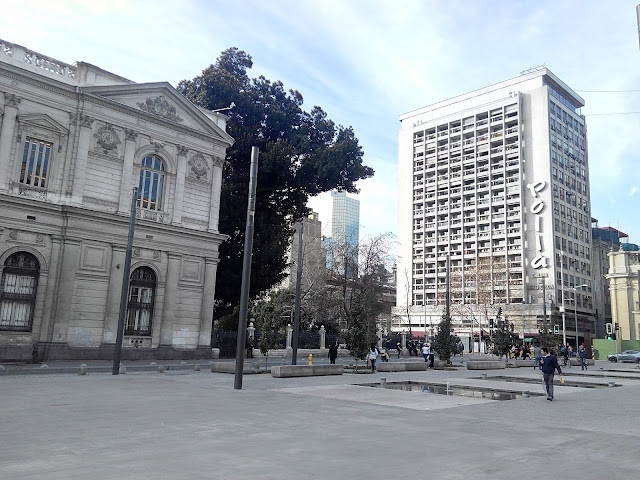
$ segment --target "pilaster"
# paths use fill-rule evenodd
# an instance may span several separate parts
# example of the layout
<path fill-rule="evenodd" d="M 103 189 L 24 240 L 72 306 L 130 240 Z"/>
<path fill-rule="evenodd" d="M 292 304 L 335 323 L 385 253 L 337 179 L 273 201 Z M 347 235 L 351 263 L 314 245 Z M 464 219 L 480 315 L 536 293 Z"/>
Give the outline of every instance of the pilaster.
<path fill-rule="evenodd" d="M 75 282 L 75 275 L 79 264 L 80 246 L 80 241 L 75 239 L 65 239 L 62 248 L 61 270 L 59 280 L 57 294 L 57 301 L 52 339 L 53 342 L 65 342 L 67 337 L 67 331 L 69 320 L 71 315 Z"/>
<path fill-rule="evenodd" d="M 46 287 L 44 308 L 41 328 L 40 329 L 40 342 L 52 342 L 52 333 L 53 323 L 55 322 L 54 309 L 56 305 L 55 301 L 56 297 L 56 290 L 58 286 L 58 279 L 60 272 L 60 268 L 62 239 L 58 237 L 52 237 L 52 243 L 48 279 Z"/>
<path fill-rule="evenodd" d="M 134 158 L 136 147 L 136 139 L 138 135 L 137 131 L 130 129 L 125 129 L 125 140 L 124 157 L 122 174 L 118 213 L 128 214 L 130 210 L 132 190 L 132 177 Z"/>
<path fill-rule="evenodd" d="M 117 329 L 121 294 L 123 279 L 123 270 L 125 262 L 126 248 L 122 246 L 113 246 L 112 253 L 111 266 L 107 296 L 107 303 L 105 320 L 105 324 L 103 330 L 103 343 L 115 344 L 117 333 Z"/>
<path fill-rule="evenodd" d="M 181 255 L 170 253 L 168 255 L 168 263 L 165 292 L 163 311 L 163 317 L 160 335 L 160 345 L 172 345 L 173 337 L 173 330 L 176 317 L 177 287 L 179 278 L 179 274 L 181 262 Z"/>
<path fill-rule="evenodd" d="M 76 156 L 75 167 L 73 175 L 72 197 L 71 202 L 78 205 L 82 204 L 88 158 L 88 154 L 92 133 L 92 125 L 95 119 L 83 114 L 80 117 L 80 131 Z"/>
<path fill-rule="evenodd" d="M 172 217 L 174 225 L 180 225 L 182 213 L 185 181 L 187 161 L 186 156 L 189 150 L 186 146 L 177 145 L 177 150 L 178 154 L 177 159 L 177 165 L 176 186 L 173 215 Z"/>
<path fill-rule="evenodd" d="M 205 258 L 205 275 L 203 291 L 200 328 L 198 346 L 211 346 L 211 334 L 213 318 L 213 314 L 217 268 L 219 260 L 215 259 Z"/>
<path fill-rule="evenodd" d="M 220 201 L 222 178 L 222 173 L 224 160 L 219 157 L 214 157 L 213 165 L 210 200 L 209 223 L 208 231 L 213 232 L 218 232 Z"/>
<path fill-rule="evenodd" d="M 2 126 L 0 130 L 0 191 L 7 191 L 9 188 L 9 176 L 8 174 L 10 162 L 10 156 L 13 136 L 14 134 L 18 108 L 21 99 L 11 94 L 5 94 L 5 98 L 4 113 L 2 121 Z"/>

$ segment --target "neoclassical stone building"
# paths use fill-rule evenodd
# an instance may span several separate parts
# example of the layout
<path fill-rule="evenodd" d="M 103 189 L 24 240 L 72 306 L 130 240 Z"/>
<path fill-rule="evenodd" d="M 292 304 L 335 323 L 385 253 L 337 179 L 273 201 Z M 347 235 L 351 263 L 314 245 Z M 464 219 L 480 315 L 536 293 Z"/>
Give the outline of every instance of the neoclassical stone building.
<path fill-rule="evenodd" d="M 0 359 L 112 358 L 115 341 L 133 187 L 138 187 L 136 225 L 124 341 L 123 358 L 211 357 L 211 325 L 219 246 L 227 237 L 218 231 L 219 203 L 224 156 L 233 139 L 226 133 L 226 116 L 194 106 L 166 82 L 138 84 L 87 63 L 66 64 L 0 39 Z"/>

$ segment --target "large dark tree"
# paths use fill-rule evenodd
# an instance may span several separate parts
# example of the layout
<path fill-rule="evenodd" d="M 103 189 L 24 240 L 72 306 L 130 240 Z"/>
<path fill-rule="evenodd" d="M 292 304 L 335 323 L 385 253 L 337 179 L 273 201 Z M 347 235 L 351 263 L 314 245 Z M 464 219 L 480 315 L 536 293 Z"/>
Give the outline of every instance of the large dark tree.
<path fill-rule="evenodd" d="M 247 72 L 252 66 L 251 56 L 235 47 L 222 52 L 216 63 L 205 69 L 199 77 L 179 82 L 178 90 L 195 104 L 211 110 L 227 107 L 233 102 L 235 106 L 228 114 L 227 132 L 236 140 L 227 153 L 222 186 L 219 230 L 231 238 L 221 246 L 216 289 L 217 304 L 225 313 L 239 303 L 251 146 L 258 146 L 260 151 L 256 204 L 254 246 L 250 293 L 252 298 L 278 284 L 283 278 L 286 264 L 285 255 L 294 222 L 307 212 L 306 205 L 309 197 L 333 189 L 356 193 L 356 181 L 372 176 L 374 171 L 362 163 L 363 152 L 352 129 L 336 125 L 318 105 L 307 112 L 302 109 L 303 97 L 297 90 L 286 91 L 281 81 L 272 82 L 264 77 L 249 78 Z"/>

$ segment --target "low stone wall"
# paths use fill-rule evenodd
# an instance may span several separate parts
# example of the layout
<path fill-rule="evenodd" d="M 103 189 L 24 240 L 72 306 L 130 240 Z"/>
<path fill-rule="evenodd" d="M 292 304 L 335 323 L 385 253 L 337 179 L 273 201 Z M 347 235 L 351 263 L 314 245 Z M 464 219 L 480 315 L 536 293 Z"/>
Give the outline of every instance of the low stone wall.
<path fill-rule="evenodd" d="M 271 373 L 274 378 L 302 377 L 309 376 L 340 375 L 344 373 L 344 365 L 334 365 L 330 364 L 328 365 L 289 365 L 271 366 Z"/>
<path fill-rule="evenodd" d="M 466 362 L 466 368 L 469 370 L 484 370 L 501 369 L 505 369 L 505 361 L 489 360 L 473 360 Z"/>
<path fill-rule="evenodd" d="M 423 361 L 405 362 L 396 362 L 377 362 L 376 368 L 380 372 L 392 372 L 415 371 L 426 371 L 429 364 Z"/>
<path fill-rule="evenodd" d="M 535 360 L 531 359 L 524 359 L 526 360 L 520 359 L 515 359 L 514 364 L 512 364 L 516 367 L 531 367 L 535 366 Z"/>
<path fill-rule="evenodd" d="M 569 358 L 570 365 L 573 366 L 580 366 L 581 364 L 580 359 L 578 358 L 572 357 L 574 358 Z M 589 366 L 595 365 L 595 363 L 594 359 L 586 359 L 586 364 Z M 561 360 L 560 358 L 559 361 Z"/>
<path fill-rule="evenodd" d="M 218 373 L 222 373 L 235 374 L 235 362 L 215 362 L 211 364 L 211 372 Z M 250 362 L 244 362 L 243 367 L 243 374 L 252 373 L 256 372 L 258 370 L 257 363 L 255 368 Z"/>

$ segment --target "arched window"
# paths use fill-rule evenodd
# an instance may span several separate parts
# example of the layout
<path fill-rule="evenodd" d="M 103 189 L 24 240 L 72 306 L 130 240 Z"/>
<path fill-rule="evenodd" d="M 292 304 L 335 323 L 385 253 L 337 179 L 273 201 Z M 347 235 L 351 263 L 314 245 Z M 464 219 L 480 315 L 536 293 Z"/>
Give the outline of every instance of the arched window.
<path fill-rule="evenodd" d="M 155 296 L 156 278 L 155 274 L 151 268 L 147 267 L 139 267 L 132 272 L 129 289 L 127 318 L 124 335 L 136 335 L 147 336 L 151 335 L 154 297 Z"/>
<path fill-rule="evenodd" d="M 162 211 L 162 201 L 163 201 L 165 170 L 162 160 L 157 155 L 147 155 L 142 159 L 139 180 L 137 206 L 140 208 L 157 211 Z"/>
<path fill-rule="evenodd" d="M 39 263 L 35 256 L 26 252 L 16 252 L 6 259 L 0 282 L 0 330 L 31 331 L 39 274 Z"/>

